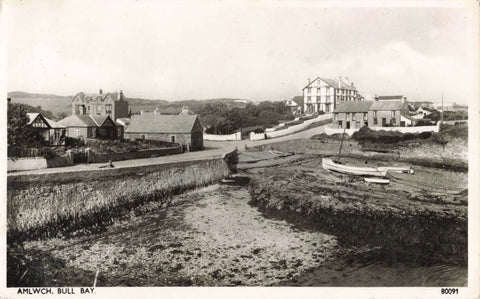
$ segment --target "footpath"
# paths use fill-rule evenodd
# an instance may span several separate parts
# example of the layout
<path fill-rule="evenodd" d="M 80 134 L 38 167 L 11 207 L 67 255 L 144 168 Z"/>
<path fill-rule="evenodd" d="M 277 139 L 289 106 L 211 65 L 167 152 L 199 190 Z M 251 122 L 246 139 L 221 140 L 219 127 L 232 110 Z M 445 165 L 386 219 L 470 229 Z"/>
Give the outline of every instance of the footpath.
<path fill-rule="evenodd" d="M 218 159 L 224 155 L 231 152 L 236 149 L 243 152 L 246 147 L 250 147 L 278 142 L 283 141 L 297 139 L 308 138 L 314 135 L 324 133 L 326 125 L 317 127 L 296 133 L 272 139 L 268 139 L 255 141 L 246 140 L 238 141 L 204 141 L 205 150 L 168 156 L 118 161 L 113 162 L 114 168 L 124 168 L 165 164 L 174 163 L 178 162 L 195 161 Z M 110 169 L 107 163 L 95 163 L 93 164 L 80 164 L 72 166 L 13 172 L 7 174 L 7 176 L 34 175 L 56 173 L 64 173 L 82 171 L 105 169 Z"/>

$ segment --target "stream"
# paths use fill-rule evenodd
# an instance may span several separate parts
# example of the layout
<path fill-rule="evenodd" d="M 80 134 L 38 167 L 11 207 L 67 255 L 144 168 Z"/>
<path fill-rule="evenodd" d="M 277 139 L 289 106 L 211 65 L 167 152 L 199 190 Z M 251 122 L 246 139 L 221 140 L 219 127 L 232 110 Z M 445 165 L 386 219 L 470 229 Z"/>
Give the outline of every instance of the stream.
<path fill-rule="evenodd" d="M 144 213 L 133 213 L 96 234 L 25 242 L 26 251 L 41 257 L 46 264 L 45 269 L 49 286 L 80 286 L 91 285 L 98 270 L 98 286 L 327 286 L 444 286 L 465 286 L 467 281 L 467 267 L 441 264 L 409 259 L 381 249 L 340 243 L 335 236 L 299 226 L 285 220 L 264 214 L 249 204 L 249 195 L 245 181 L 234 181 L 201 188 L 175 197 L 171 206 L 166 209 L 149 209 L 147 204 Z"/>

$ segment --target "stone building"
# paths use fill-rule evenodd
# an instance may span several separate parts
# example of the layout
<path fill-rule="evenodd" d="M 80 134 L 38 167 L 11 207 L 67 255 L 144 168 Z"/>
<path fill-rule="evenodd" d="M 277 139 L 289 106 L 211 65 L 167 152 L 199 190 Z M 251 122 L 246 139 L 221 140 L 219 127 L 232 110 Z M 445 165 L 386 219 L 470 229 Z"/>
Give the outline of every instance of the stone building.
<path fill-rule="evenodd" d="M 109 115 L 114 121 L 119 118 L 123 118 L 128 117 L 128 102 L 125 98 L 123 92 L 117 93 L 116 92 L 110 93 L 105 93 L 100 89 L 98 94 L 86 94 L 82 92 L 78 93 L 72 100 L 72 115 L 85 115 L 104 116 Z"/>
<path fill-rule="evenodd" d="M 348 102 L 361 100 L 361 99 L 353 83 L 349 81 L 346 76 L 344 80 L 340 77 L 337 79 L 322 78 L 318 77 L 312 81 L 309 80 L 308 85 L 303 88 L 304 106 L 304 113 L 317 113 L 321 111 L 328 113 L 334 112 L 340 102 Z"/>

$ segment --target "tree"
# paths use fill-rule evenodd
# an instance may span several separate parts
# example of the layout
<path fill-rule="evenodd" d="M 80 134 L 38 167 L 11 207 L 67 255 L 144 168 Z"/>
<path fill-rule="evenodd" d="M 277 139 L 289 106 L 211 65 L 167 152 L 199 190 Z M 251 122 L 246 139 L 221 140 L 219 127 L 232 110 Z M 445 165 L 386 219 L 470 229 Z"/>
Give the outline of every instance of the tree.
<path fill-rule="evenodd" d="M 24 105 L 8 103 L 7 118 L 7 139 L 9 145 L 21 145 L 25 144 L 28 140 L 30 136 L 29 132 L 26 129 L 29 119 Z"/>

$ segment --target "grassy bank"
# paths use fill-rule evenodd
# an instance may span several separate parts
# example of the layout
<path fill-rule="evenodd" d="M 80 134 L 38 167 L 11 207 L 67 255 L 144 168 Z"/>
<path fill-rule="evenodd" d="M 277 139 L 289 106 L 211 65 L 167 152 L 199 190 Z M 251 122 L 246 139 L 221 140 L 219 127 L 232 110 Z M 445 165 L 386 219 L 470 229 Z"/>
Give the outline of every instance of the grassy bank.
<path fill-rule="evenodd" d="M 465 264 L 467 259 L 468 232 L 467 227 L 467 174 L 417 166 L 415 175 L 396 174 L 388 186 L 369 185 L 360 178 L 331 173 L 318 167 L 321 159 L 311 159 L 297 164 L 267 169 L 252 179 L 249 188 L 253 204 L 270 214 L 295 222 L 300 220 L 314 229 L 338 236 L 343 242 L 379 246 L 416 255 L 459 264 Z"/>
<path fill-rule="evenodd" d="M 92 173 L 92 177 L 84 181 L 57 183 L 55 181 L 23 184 L 19 183 L 8 184 L 7 199 L 8 227 L 7 232 L 8 242 L 12 242 L 52 236 L 59 236 L 80 231 L 95 231 L 117 218 L 127 214 L 134 208 L 147 202 L 154 201 L 167 205 L 171 196 L 196 187 L 208 185 L 221 179 L 230 173 L 227 163 L 223 160 L 211 160 L 180 167 L 173 167 L 144 174 L 112 177 L 105 179 L 97 173 Z"/>

